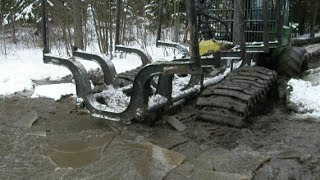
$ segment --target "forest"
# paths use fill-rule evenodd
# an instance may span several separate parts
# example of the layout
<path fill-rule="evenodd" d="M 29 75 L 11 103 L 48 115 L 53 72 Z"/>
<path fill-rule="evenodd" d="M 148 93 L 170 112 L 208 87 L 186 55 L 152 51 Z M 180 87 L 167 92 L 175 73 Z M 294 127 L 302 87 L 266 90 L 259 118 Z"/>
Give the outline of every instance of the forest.
<path fill-rule="evenodd" d="M 98 45 L 100 52 L 108 54 L 113 50 L 115 44 L 136 44 L 143 48 L 155 42 L 156 35 L 160 33 L 159 26 L 161 21 L 162 37 L 165 39 L 176 42 L 182 42 L 187 24 L 185 6 L 185 1 L 177 0 L 73 0 L 48 0 L 47 3 L 50 38 L 50 45 L 62 47 L 69 53 L 73 45 L 84 49 L 93 42 Z M 41 13 L 41 0 L 0 0 L 0 16 L 2 41 L 10 39 L 14 44 L 22 40 L 19 32 L 23 29 L 29 29 L 28 34 L 31 35 L 30 45 L 35 46 L 39 46 L 41 41 L 42 29 L 41 22 L 42 18 Z M 314 36 L 314 31 L 320 23 L 320 9 L 318 0 L 290 0 L 290 12 L 295 12 L 290 14 L 290 21 L 296 35 L 310 33 Z"/>

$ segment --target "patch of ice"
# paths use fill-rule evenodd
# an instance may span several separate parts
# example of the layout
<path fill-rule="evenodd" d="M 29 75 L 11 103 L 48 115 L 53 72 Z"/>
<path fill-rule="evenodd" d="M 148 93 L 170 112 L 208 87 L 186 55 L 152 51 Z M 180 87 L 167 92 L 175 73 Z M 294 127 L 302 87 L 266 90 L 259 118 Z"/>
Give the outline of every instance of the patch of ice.
<path fill-rule="evenodd" d="M 33 98 L 42 98 L 40 97 L 50 98 L 54 99 L 56 101 L 60 99 L 61 99 L 62 96 L 69 95 L 75 95 L 76 93 L 76 89 L 75 84 L 71 83 L 66 83 L 62 84 L 58 84 L 46 85 L 36 86 L 34 90 L 34 94 L 30 97 Z"/>

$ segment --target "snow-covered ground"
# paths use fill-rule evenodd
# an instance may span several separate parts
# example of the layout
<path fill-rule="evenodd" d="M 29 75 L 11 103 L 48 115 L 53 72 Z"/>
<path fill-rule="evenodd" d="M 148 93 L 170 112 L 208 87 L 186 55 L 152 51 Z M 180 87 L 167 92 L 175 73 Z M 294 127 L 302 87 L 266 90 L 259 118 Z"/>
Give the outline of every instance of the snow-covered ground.
<path fill-rule="evenodd" d="M 320 88 L 320 67 L 308 70 L 305 74 L 307 74 L 301 79 L 291 79 L 288 83 L 288 107 L 295 111 L 301 116 L 301 115 L 306 118 L 310 117 L 315 119 L 319 119 L 320 122 L 320 94 L 319 96 Z M 309 54 L 316 54 L 320 52 L 320 44 L 312 44 L 314 45 L 309 45 L 305 47 Z"/>
<path fill-rule="evenodd" d="M 318 69 L 310 70 L 308 71 L 308 75 L 304 76 L 303 79 L 291 79 L 288 83 L 289 96 L 288 97 L 288 106 L 295 111 L 300 114 L 304 114 L 302 115 L 306 117 L 311 117 L 320 120 L 320 68 L 316 68 Z"/>
<path fill-rule="evenodd" d="M 0 57 L 0 96 L 7 96 L 12 95 L 18 92 L 34 90 L 34 93 L 32 97 L 46 97 L 55 99 L 59 99 L 59 95 L 75 94 L 75 86 L 69 83 L 66 83 L 58 85 L 45 85 L 37 86 L 32 80 L 59 80 L 72 74 L 67 68 L 43 63 L 42 58 L 42 49 L 38 48 L 30 48 L 23 46 L 19 46 L 7 45 L 6 52 L 6 56 L 1 50 Z M 136 56 L 131 54 L 127 54 L 119 58 L 121 54 L 117 54 L 117 57 L 114 57 L 112 61 L 114 63 L 117 73 L 125 72 L 141 65 L 141 60 Z M 151 54 L 154 60 L 166 60 L 173 59 L 174 56 L 171 50 L 165 52 L 163 48 L 150 47 L 148 50 Z M 95 69 L 99 67 L 97 63 L 81 60 L 80 61 L 87 70 Z M 60 50 L 53 50 L 53 54 L 61 54 Z M 97 48 L 89 48 L 89 52 L 95 52 Z M 61 56 L 65 56 L 62 52 Z M 164 59 L 160 57 L 166 57 Z"/>
<path fill-rule="evenodd" d="M 310 34 L 303 34 L 305 35 L 300 35 L 295 38 L 297 39 L 309 39 L 310 38 Z M 315 37 L 320 37 L 320 32 L 316 33 L 315 32 Z"/>

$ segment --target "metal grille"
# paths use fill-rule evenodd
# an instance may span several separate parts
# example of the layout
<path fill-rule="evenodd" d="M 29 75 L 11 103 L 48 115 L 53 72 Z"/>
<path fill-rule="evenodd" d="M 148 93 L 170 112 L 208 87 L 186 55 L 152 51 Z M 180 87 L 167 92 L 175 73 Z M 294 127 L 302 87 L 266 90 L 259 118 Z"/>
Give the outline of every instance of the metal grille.
<path fill-rule="evenodd" d="M 201 30 L 200 35 L 211 33 L 210 35 L 214 38 L 218 40 L 224 40 L 231 41 L 232 39 L 233 14 L 233 0 L 208 0 L 210 1 L 206 1 L 206 2 L 202 8 L 202 15 L 200 19 Z"/>
<path fill-rule="evenodd" d="M 264 32 L 263 25 L 263 0 L 248 0 L 246 1 L 245 18 L 245 25 L 246 41 L 249 42 L 262 42 L 263 40 L 263 30 Z M 267 30 L 269 34 L 269 41 L 271 41 L 275 40 L 276 32 L 276 7 L 275 0 L 268 0 L 268 28 Z"/>
<path fill-rule="evenodd" d="M 234 0 L 209 0 L 202 6 L 202 10 L 200 18 L 200 30 L 201 35 L 208 33 L 214 38 L 218 40 L 232 41 L 233 37 L 233 33 L 234 5 Z M 263 42 L 263 0 L 246 0 L 245 13 L 245 30 L 246 42 Z M 276 23 L 277 20 L 276 15 L 276 2 L 280 2 L 275 0 L 267 0 L 268 8 L 267 12 L 268 16 L 268 33 L 269 41 L 276 41 L 276 32 L 277 28 Z M 204 15 L 207 14 L 208 16 Z"/>

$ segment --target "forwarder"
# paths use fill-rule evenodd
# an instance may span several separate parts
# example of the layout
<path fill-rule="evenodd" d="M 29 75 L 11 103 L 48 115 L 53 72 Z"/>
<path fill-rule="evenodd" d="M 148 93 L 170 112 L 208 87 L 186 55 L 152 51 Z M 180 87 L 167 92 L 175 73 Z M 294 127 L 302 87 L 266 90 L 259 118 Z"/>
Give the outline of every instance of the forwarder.
<path fill-rule="evenodd" d="M 197 5 L 195 0 L 186 0 L 188 19 L 190 30 L 190 49 L 185 58 L 179 59 L 169 62 L 153 62 L 147 53 L 141 50 L 117 45 L 118 49 L 139 55 L 144 63 L 143 67 L 121 74 L 116 74 L 113 64 L 108 58 L 76 50 L 72 58 L 64 58 L 50 54 L 46 39 L 44 38 L 44 62 L 67 67 L 73 73 L 78 97 L 82 98 L 85 106 L 94 116 L 110 120 L 129 123 L 133 120 L 151 122 L 155 121 L 157 116 L 167 110 L 182 104 L 191 98 L 198 98 L 196 104 L 198 118 L 217 123 L 240 127 L 246 124 L 246 119 L 255 112 L 258 105 L 265 100 L 272 90 L 276 90 L 277 82 L 277 75 L 274 69 L 284 76 L 299 76 L 307 66 L 307 54 L 304 49 L 290 46 L 290 29 L 288 25 L 288 0 L 273 1 L 265 0 L 218 0 L 200 1 Z M 99 63 L 104 74 L 105 89 L 111 86 L 118 91 L 122 91 L 128 95 L 130 99 L 126 108 L 122 111 L 112 110 L 108 104 L 108 96 L 103 96 L 102 92 L 109 93 L 106 91 L 97 92 L 92 89 L 88 73 L 78 60 L 79 59 L 93 60 Z M 232 69 L 235 61 L 241 61 L 241 67 L 234 70 L 225 78 L 221 78 L 213 83 L 204 83 L 204 79 L 213 77 L 212 73 L 218 77 Z M 185 87 L 181 88 L 178 94 L 173 92 L 175 80 L 186 75 L 190 76 L 189 82 Z M 46 37 L 46 0 L 43 0 L 44 37 Z M 118 85 L 122 77 L 131 82 L 122 86 Z M 208 69 L 214 71 L 215 73 L 208 72 Z"/>

